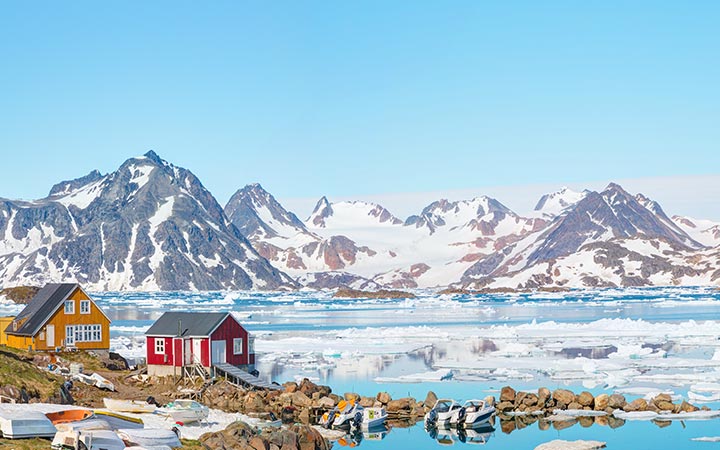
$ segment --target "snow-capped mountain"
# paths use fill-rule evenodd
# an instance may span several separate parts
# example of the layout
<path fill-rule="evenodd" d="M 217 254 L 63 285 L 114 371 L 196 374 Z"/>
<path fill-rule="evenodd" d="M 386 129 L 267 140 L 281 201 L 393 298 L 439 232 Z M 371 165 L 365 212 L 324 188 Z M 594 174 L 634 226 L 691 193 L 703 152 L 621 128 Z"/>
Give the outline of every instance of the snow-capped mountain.
<path fill-rule="evenodd" d="M 720 246 L 720 223 L 711 221 L 679 216 L 676 215 L 672 217 L 673 222 L 694 240 L 708 247 L 716 247 Z"/>
<path fill-rule="evenodd" d="M 616 184 L 611 183 L 603 192 L 587 192 L 585 196 L 563 214 L 555 218 L 546 229 L 478 262 L 463 275 L 462 284 L 466 286 L 497 286 L 530 287 L 554 285 L 575 287 L 605 285 L 650 285 L 668 281 L 673 284 L 690 282 L 693 278 L 702 278 L 710 267 L 704 265 L 687 271 L 689 257 L 704 249 L 703 245 L 692 238 L 667 217 L 660 206 L 642 195 L 632 196 Z"/>
<path fill-rule="evenodd" d="M 306 225 L 310 228 L 353 228 L 367 226 L 375 226 L 381 224 L 388 226 L 397 225 L 401 225 L 402 221 L 395 217 L 386 209 L 380 205 L 361 201 L 345 201 L 331 204 L 326 197 L 322 197 L 318 202 L 310 216 L 306 221 Z"/>
<path fill-rule="evenodd" d="M 72 280 L 80 282 L 92 289 L 107 290 L 159 290 L 274 289 L 296 287 L 294 282 L 257 253 L 248 241 L 227 218 L 219 204 L 190 171 L 167 163 L 151 151 L 144 156 L 127 160 L 116 172 L 103 176 L 95 171 L 84 177 L 55 185 L 47 198 L 31 202 L 0 200 L 0 285 L 28 283 L 36 284 Z"/>
<path fill-rule="evenodd" d="M 546 194 L 541 197 L 534 209 L 538 213 L 545 217 L 551 218 L 560 215 L 570 209 L 581 200 L 586 197 L 589 191 L 585 190 L 581 192 L 574 191 L 566 187 L 562 187 L 560 190 L 555 192 Z"/>

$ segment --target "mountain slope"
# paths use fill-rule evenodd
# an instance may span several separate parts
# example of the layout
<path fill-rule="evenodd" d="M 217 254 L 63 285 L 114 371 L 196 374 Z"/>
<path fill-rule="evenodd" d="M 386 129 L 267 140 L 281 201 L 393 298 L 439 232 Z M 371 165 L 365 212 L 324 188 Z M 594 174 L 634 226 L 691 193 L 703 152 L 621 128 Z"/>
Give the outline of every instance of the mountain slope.
<path fill-rule="evenodd" d="M 228 220 L 219 204 L 191 172 L 163 161 L 153 152 L 148 152 L 145 156 L 129 159 L 116 172 L 100 177 L 95 172 L 81 179 L 60 183 L 51 190 L 51 196 L 34 202 L 2 201 L 3 211 L 0 215 L 0 235 L 4 236 L 0 250 L 0 284 L 9 284 L 75 280 L 95 289 L 173 290 L 260 289 L 275 289 L 294 286 L 292 280 L 276 269 L 257 253 L 241 233 Z"/>

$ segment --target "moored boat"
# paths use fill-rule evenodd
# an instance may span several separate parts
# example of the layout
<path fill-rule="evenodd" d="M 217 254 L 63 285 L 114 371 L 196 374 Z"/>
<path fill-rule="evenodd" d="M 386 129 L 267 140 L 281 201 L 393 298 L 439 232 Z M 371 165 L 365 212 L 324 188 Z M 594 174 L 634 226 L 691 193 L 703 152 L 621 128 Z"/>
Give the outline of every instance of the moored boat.
<path fill-rule="evenodd" d="M 145 401 L 104 398 L 103 403 L 107 409 L 115 412 L 136 413 L 152 413 L 157 409 L 156 405 L 149 403 Z"/>
<path fill-rule="evenodd" d="M 33 438 L 37 437 L 42 438 L 52 438 L 55 434 L 57 430 L 49 418 L 44 414 L 40 412 L 30 411 L 26 411 L 21 414 L 6 414 L 0 418 L 0 430 L 4 438 L 11 439 Z"/>
<path fill-rule="evenodd" d="M 452 425 L 470 428 L 477 426 L 489 420 L 495 412 L 495 408 L 486 404 L 484 400 L 473 399 L 466 401 L 456 414 L 451 416 L 450 423 Z"/>
<path fill-rule="evenodd" d="M 173 421 L 184 424 L 198 422 L 207 419 L 209 412 L 209 408 L 193 400 L 179 399 L 168 404 L 162 408 L 157 408 L 157 413 L 171 418 Z"/>
<path fill-rule="evenodd" d="M 448 426 L 453 422 L 457 423 L 457 417 L 459 414 L 462 406 L 454 400 L 450 399 L 439 399 L 430 411 L 424 416 L 425 427 L 437 427 L 442 428 Z"/>

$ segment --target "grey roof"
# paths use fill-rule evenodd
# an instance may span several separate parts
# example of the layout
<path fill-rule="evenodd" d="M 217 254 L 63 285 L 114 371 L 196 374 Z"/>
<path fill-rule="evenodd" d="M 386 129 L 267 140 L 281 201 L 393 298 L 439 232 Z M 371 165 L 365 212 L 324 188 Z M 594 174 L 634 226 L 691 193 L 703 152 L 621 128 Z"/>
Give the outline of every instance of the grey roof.
<path fill-rule="evenodd" d="M 179 328 L 181 328 L 180 336 L 209 336 L 226 317 L 230 315 L 228 312 L 220 313 L 196 312 L 165 312 L 145 333 L 146 335 L 163 336 L 178 336 Z"/>
<path fill-rule="evenodd" d="M 37 292 L 33 298 L 14 320 L 15 321 L 27 319 L 17 331 L 12 331 L 12 324 L 10 324 L 6 330 L 7 334 L 27 336 L 34 336 L 47 321 L 57 309 L 76 289 L 80 287 L 77 283 L 66 283 L 58 284 L 48 284 Z"/>

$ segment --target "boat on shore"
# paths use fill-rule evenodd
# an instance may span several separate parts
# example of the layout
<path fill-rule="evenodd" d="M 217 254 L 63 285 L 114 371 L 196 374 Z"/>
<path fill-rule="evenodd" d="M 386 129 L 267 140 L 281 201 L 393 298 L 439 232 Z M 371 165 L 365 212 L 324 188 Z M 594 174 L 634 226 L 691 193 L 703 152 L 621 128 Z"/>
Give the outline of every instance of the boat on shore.
<path fill-rule="evenodd" d="M 109 410 L 122 413 L 153 413 L 157 408 L 156 404 L 152 404 L 145 401 L 104 398 L 103 401 L 104 406 Z"/>
<path fill-rule="evenodd" d="M 173 426 L 173 430 L 165 429 L 150 428 L 138 429 L 122 429 L 117 431 L 117 435 L 124 441 L 127 446 L 135 446 L 147 448 L 165 447 L 174 448 L 178 448 L 182 447 L 179 437 L 179 430 Z"/>
<path fill-rule="evenodd" d="M 93 417 L 94 413 L 90 410 L 82 409 L 70 409 L 55 412 L 45 413 L 46 417 L 56 426 L 63 423 L 74 422 L 85 420 Z"/>
<path fill-rule="evenodd" d="M 209 415 L 209 408 L 193 400 L 182 399 L 178 399 L 161 408 L 158 408 L 156 412 L 161 415 L 171 418 L 174 422 L 183 424 L 199 422 L 205 420 Z"/>
<path fill-rule="evenodd" d="M 141 419 L 109 411 L 95 410 L 95 417 L 108 423 L 111 429 L 114 430 L 132 428 L 143 428 L 144 424 Z"/>
<path fill-rule="evenodd" d="M 105 430 L 69 430 L 65 431 L 58 431 L 54 436 L 50 447 L 55 450 L 124 450 L 126 446 L 122 439 L 113 431 Z"/>
<path fill-rule="evenodd" d="M 55 426 L 49 418 L 44 413 L 33 411 L 28 411 L 21 414 L 6 414 L 0 418 L 0 430 L 4 438 L 11 439 L 34 438 L 52 438 L 57 431 Z"/>

